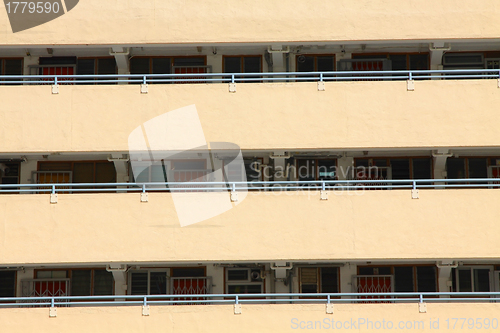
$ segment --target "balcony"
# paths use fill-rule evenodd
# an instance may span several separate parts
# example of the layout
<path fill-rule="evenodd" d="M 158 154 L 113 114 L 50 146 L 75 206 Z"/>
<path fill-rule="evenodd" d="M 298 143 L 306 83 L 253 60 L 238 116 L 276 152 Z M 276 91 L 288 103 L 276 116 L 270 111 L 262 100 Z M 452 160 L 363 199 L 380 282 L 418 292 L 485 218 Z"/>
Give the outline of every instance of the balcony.
<path fill-rule="evenodd" d="M 38 81 L 26 81 L 24 86 L 0 86 L 0 99 L 4 101 L 0 116 L 6 126 L 2 132 L 2 153 L 39 152 L 128 152 L 128 137 L 133 130 L 145 122 L 163 114 L 192 104 L 196 106 L 207 142 L 234 142 L 244 149 L 327 149 L 334 150 L 384 148 L 499 147 L 496 123 L 500 121 L 497 106 L 500 102 L 500 95 L 497 82 L 498 70 L 474 70 L 469 71 L 441 71 L 446 80 L 428 80 L 433 75 L 439 75 L 440 71 L 396 71 L 397 77 L 387 75 L 383 72 L 372 72 L 369 77 L 363 76 L 363 80 L 376 78 L 382 81 L 361 81 L 350 72 L 304 73 L 285 73 L 295 80 L 316 82 L 290 82 L 277 73 L 258 73 L 259 78 L 238 78 L 249 81 L 265 81 L 261 83 L 236 83 L 236 92 L 229 92 L 228 85 L 237 75 L 212 73 L 159 75 L 89 76 L 89 82 L 94 83 L 97 78 L 109 83 L 128 81 L 153 83 L 157 80 L 177 82 L 199 82 L 201 75 L 213 84 L 151 84 L 142 94 L 140 85 L 115 84 L 111 85 L 57 85 L 58 94 L 52 93 L 50 85 L 34 85 Z M 40 76 L 40 82 L 47 84 L 70 78 L 65 76 Z M 414 90 L 409 89 L 406 79 L 414 77 Z M 428 76 L 411 76 L 423 72 Z M 361 75 L 371 72 L 356 72 Z"/>
<path fill-rule="evenodd" d="M 0 195 L 0 203 L 4 216 L 0 229 L 0 249 L 3 254 L 0 264 L 9 266 L 21 263 L 28 265 L 86 263 L 133 262 L 261 262 L 281 260 L 293 261 L 324 260 L 328 261 L 414 259 L 428 260 L 481 258 L 485 260 L 498 258 L 499 246 L 495 238 L 500 229 L 495 217 L 500 213 L 497 203 L 500 198 L 497 179 L 455 180 L 461 184 L 439 184 L 453 180 L 429 180 L 414 180 L 398 185 L 401 181 L 387 180 L 388 185 L 380 185 L 381 180 L 363 180 L 362 186 L 346 185 L 349 181 L 318 182 L 326 187 L 324 191 L 312 182 L 303 182 L 294 186 L 257 190 L 252 186 L 247 194 L 237 188 L 235 194 L 217 187 L 217 192 L 205 193 L 212 188 L 205 183 L 194 183 L 183 188 L 165 187 L 128 184 L 113 184 L 114 188 L 91 189 L 96 184 L 10 185 L 15 193 Z M 184 217 L 194 212 L 210 212 L 201 222 L 180 227 Z M 366 191 L 372 181 L 373 187 L 393 190 Z M 44 194 L 26 194 L 25 191 L 48 193 Z M 484 184 L 463 184 L 476 181 Z M 88 193 L 94 191 L 109 193 Z"/>
<path fill-rule="evenodd" d="M 204 43 L 253 42 L 273 43 L 277 41 L 290 42 L 337 42 L 342 41 L 464 39 L 479 38 L 490 39 L 499 37 L 498 9 L 492 1 L 487 0 L 479 2 L 468 1 L 460 6 L 448 1 L 437 3 L 428 0 L 421 2 L 418 6 L 393 0 L 384 2 L 375 1 L 328 3 L 318 1 L 306 4 L 300 1 L 277 1 L 271 4 L 262 0 L 254 2 L 250 5 L 242 3 L 230 5 L 212 0 L 201 5 L 195 1 L 133 1 L 125 3 L 103 3 L 97 0 L 91 0 L 80 3 L 65 15 L 37 27 L 12 35 L 5 7 L 0 10 L 2 16 L 0 28 L 4 32 L 0 44 L 10 46 L 95 44 L 100 45 L 123 44 L 139 45 L 144 44 L 183 44 L 192 43 L 197 46 Z"/>
<path fill-rule="evenodd" d="M 161 300 L 152 296 L 127 296 L 127 302 L 122 295 L 113 303 L 107 295 L 98 299 L 90 307 L 77 298 L 47 298 L 47 305 L 53 304 L 51 308 L 16 308 L 17 305 L 1 303 L 0 305 L 10 307 L 0 309 L 0 318 L 6 331 L 15 331 L 22 322 L 24 329 L 46 332 L 73 330 L 77 327 L 84 327 L 96 332 L 111 332 L 127 330 L 136 330 L 184 332 L 201 332 L 220 331 L 223 322 L 224 331 L 233 332 L 277 331 L 282 332 L 310 329 L 354 329 L 362 332 L 382 329 L 423 330 L 436 330 L 475 329 L 479 327 L 489 330 L 497 329 L 499 324 L 497 316 L 500 305 L 483 298 L 470 299 L 466 302 L 455 299 L 438 298 L 434 295 L 419 300 L 418 295 L 405 295 L 418 298 L 399 299 L 394 303 L 367 303 L 362 299 L 360 304 L 350 299 L 326 299 L 326 294 L 320 299 L 310 294 L 298 299 L 299 294 L 276 294 L 271 295 L 280 299 L 267 299 L 253 300 L 242 296 L 235 300 L 235 296 L 228 298 L 223 295 L 211 295 L 205 300 L 196 301 L 202 303 L 209 302 L 213 305 L 194 305 L 172 306 L 173 301 Z M 343 294 L 343 297 L 352 298 L 353 294 Z M 166 316 L 171 320 L 165 321 Z"/>

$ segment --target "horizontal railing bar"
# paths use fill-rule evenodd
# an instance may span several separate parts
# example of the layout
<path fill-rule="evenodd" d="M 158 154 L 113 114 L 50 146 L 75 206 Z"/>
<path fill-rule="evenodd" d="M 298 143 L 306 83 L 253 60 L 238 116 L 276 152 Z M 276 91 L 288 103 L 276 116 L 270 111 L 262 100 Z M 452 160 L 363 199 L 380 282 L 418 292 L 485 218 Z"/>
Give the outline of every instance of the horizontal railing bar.
<path fill-rule="evenodd" d="M 437 189 L 456 188 L 500 188 L 500 178 L 475 178 L 471 179 L 425 179 L 403 180 L 381 179 L 335 180 L 293 181 L 252 181 L 246 182 L 242 181 L 230 182 L 162 182 L 140 183 L 57 183 L 35 184 L 0 184 L 0 193 L 59 193 L 100 192 L 116 192 L 165 191 L 174 192 L 205 191 L 223 192 L 228 191 L 253 191 L 261 189 L 266 191 L 289 190 L 317 190 L 321 189 L 330 190 L 353 189 L 426 189 L 433 188 Z"/>
<path fill-rule="evenodd" d="M 442 302 L 446 303 L 461 302 L 495 302 L 500 299 L 500 292 L 395 292 L 393 293 L 285 293 L 253 294 L 212 294 L 160 295 L 120 295 L 98 296 L 81 296 L 5 297 L 0 298 L 0 307 L 44 307 L 52 305 L 59 306 L 106 306 L 110 305 L 117 306 L 147 304 L 153 305 L 170 304 L 203 304 L 268 303 L 353 303 L 381 303 L 388 302 L 393 303 L 424 302 Z M 196 298 L 191 300 L 186 298 Z M 444 298 L 440 296 L 449 296 Z"/>
<path fill-rule="evenodd" d="M 45 75 L 3 75 L 0 82 L 7 84 L 57 84 L 72 84 L 95 83 L 134 83 L 175 82 L 231 82 L 235 80 L 239 82 L 257 82 L 282 81 L 288 79 L 296 81 L 314 80 L 329 81 L 360 80 L 369 80 L 378 79 L 382 80 L 413 79 L 417 80 L 435 78 L 500 78 L 500 69 L 455 69 L 453 70 L 412 70 L 364 71 L 337 71 L 315 72 L 272 72 L 250 73 L 180 73 L 158 74 L 111 74 L 59 75 L 55 74 Z"/>
<path fill-rule="evenodd" d="M 271 297 L 312 297 L 316 298 L 321 297 L 333 297 L 332 300 L 336 297 L 370 297 L 375 296 L 379 297 L 412 296 L 416 297 L 423 296 L 485 296 L 500 296 L 500 292 L 385 292 L 381 293 L 262 293 L 240 294 L 178 294 L 144 295 L 112 295 L 90 296 L 59 296 L 23 297 L 1 297 L 0 302 L 15 301 L 51 300 L 59 301 L 64 300 L 77 300 L 100 299 L 135 299 L 142 300 L 145 296 L 147 299 L 186 298 L 234 298 L 238 297 L 239 299 L 248 298 Z"/>

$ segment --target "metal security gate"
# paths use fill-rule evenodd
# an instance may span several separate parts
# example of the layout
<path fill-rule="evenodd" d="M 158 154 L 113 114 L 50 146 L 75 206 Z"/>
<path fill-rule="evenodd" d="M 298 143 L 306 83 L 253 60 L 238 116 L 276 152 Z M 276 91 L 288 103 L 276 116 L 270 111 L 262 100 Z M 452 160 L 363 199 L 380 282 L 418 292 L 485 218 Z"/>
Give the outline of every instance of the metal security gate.
<path fill-rule="evenodd" d="M 352 279 L 353 293 L 388 293 L 393 292 L 394 288 L 394 279 L 393 275 L 355 275 Z M 390 299 L 390 296 L 371 296 L 360 296 L 357 298 L 364 299 Z"/>

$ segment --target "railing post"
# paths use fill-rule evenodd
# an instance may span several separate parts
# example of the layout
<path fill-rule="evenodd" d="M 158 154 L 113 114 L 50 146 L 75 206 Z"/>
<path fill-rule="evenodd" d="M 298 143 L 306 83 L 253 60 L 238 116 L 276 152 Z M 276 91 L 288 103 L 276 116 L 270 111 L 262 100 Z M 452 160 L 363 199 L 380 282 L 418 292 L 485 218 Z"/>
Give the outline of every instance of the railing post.
<path fill-rule="evenodd" d="M 412 182 L 412 199 L 418 199 L 419 197 L 419 192 L 416 187 L 416 182 L 414 179 Z"/>
<path fill-rule="evenodd" d="M 320 73 L 319 82 L 318 80 L 317 85 L 318 91 L 325 91 L 325 82 L 323 80 L 323 74 L 322 72 Z"/>
<path fill-rule="evenodd" d="M 141 94 L 147 94 L 148 92 L 148 88 L 146 75 L 143 75 L 142 79 L 142 83 L 140 89 Z"/>
<path fill-rule="evenodd" d="M 55 186 L 54 183 L 51 187 L 50 202 L 52 204 L 56 204 L 58 201 L 58 195 L 57 195 Z"/>
<path fill-rule="evenodd" d="M 235 314 L 241 314 L 242 312 L 242 308 L 240 302 L 239 304 L 239 299 L 238 295 L 235 295 L 234 313 Z"/>
<path fill-rule="evenodd" d="M 414 91 L 415 87 L 414 84 L 413 75 L 412 71 L 407 72 L 409 73 L 409 78 L 407 82 L 407 91 Z"/>
<path fill-rule="evenodd" d="M 57 94 L 59 93 L 58 80 L 57 76 L 54 76 L 54 84 L 52 86 L 52 94 Z"/>
<path fill-rule="evenodd" d="M 149 316 L 150 314 L 150 309 L 147 303 L 147 296 L 144 296 L 143 300 L 142 313 L 143 316 Z"/>
<path fill-rule="evenodd" d="M 229 92 L 232 93 L 236 93 L 235 74 L 231 74 L 231 82 L 229 84 Z"/>
<path fill-rule="evenodd" d="M 321 183 L 320 200 L 328 200 L 328 193 L 326 191 L 326 186 L 325 181 L 322 181 Z"/>
<path fill-rule="evenodd" d="M 49 317 L 53 318 L 57 317 L 57 308 L 55 306 L 55 301 L 53 296 L 51 299 L 51 305 L 49 309 Z"/>
<path fill-rule="evenodd" d="M 333 304 L 331 304 L 331 299 L 329 293 L 327 296 L 326 313 L 329 314 L 333 314 L 334 310 L 333 308 Z"/>
<path fill-rule="evenodd" d="M 148 193 L 146 193 L 146 184 L 142 184 L 141 203 L 142 202 L 148 202 Z"/>
<path fill-rule="evenodd" d="M 423 296 L 421 293 L 419 296 L 419 313 L 425 313 L 427 312 L 426 303 L 425 304 L 423 300 Z"/>
<path fill-rule="evenodd" d="M 238 193 L 236 191 L 236 185 L 235 183 L 231 183 L 231 189 L 230 198 L 231 202 L 237 202 L 238 200 Z"/>

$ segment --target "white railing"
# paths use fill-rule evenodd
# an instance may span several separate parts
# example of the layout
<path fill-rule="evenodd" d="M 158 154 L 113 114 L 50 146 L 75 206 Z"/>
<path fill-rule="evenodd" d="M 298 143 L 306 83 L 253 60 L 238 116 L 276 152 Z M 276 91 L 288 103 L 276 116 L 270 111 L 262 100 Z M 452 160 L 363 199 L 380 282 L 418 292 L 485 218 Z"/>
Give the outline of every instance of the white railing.
<path fill-rule="evenodd" d="M 119 183 L 79 183 L 49 184 L 0 184 L 0 193 L 67 193 L 69 188 L 71 193 L 86 192 L 152 192 L 156 191 L 187 192 L 191 191 L 195 192 L 248 191 L 277 191 L 310 190 L 314 191 L 321 190 L 355 190 L 378 189 L 428 189 L 479 188 L 499 189 L 500 185 L 498 178 L 472 178 L 468 179 L 415 179 L 405 180 L 383 179 L 345 180 L 285 181 L 219 182 L 198 182 L 194 181 L 178 182 Z"/>
<path fill-rule="evenodd" d="M 273 72 L 251 73 L 184 73 L 162 74 L 133 74 L 85 75 L 70 75 L 47 72 L 46 75 L 2 75 L 2 84 L 51 84 L 55 85 L 62 84 L 66 81 L 73 81 L 78 80 L 78 84 L 95 84 L 98 79 L 100 84 L 133 83 L 140 83 L 144 84 L 153 83 L 204 83 L 215 82 L 224 83 L 247 82 L 272 82 L 295 81 L 359 81 L 361 75 L 363 80 L 402 80 L 457 79 L 500 79 L 500 69 L 458 69 L 453 70 L 406 70 L 394 71 L 390 70 L 344 71 L 312 72 Z"/>

